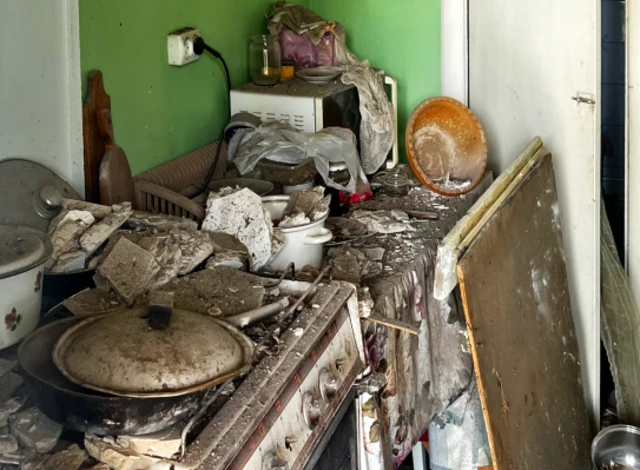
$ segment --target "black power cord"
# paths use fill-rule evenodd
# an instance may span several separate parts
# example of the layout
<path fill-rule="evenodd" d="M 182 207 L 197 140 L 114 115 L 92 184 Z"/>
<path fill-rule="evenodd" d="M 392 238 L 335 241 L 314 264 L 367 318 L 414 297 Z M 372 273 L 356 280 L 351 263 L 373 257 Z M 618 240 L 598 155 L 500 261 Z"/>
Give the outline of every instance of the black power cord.
<path fill-rule="evenodd" d="M 228 97 L 230 96 L 231 88 L 231 84 L 230 73 L 226 62 L 220 52 L 206 44 L 202 37 L 198 37 L 193 44 L 194 53 L 201 56 L 206 51 L 222 62 L 225 72 Z M 216 154 L 202 185 L 198 190 L 196 194 L 191 197 L 195 198 L 204 192 L 215 172 L 224 138 L 224 130 L 226 127 L 226 123 L 219 136 Z"/>

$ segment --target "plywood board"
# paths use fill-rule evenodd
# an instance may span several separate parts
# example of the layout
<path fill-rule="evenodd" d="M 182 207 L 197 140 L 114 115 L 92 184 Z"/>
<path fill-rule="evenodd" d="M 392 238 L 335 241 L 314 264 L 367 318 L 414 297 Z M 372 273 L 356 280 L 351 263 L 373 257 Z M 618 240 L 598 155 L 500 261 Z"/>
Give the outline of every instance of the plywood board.
<path fill-rule="evenodd" d="M 552 159 L 547 155 L 529 174 L 489 221 L 457 266 L 471 346 L 495 467 L 499 470 L 549 469 L 562 470 L 590 468 L 590 445 L 591 435 L 581 382 L 578 347 L 571 307 L 566 265 L 563 252 L 561 224 Z"/>

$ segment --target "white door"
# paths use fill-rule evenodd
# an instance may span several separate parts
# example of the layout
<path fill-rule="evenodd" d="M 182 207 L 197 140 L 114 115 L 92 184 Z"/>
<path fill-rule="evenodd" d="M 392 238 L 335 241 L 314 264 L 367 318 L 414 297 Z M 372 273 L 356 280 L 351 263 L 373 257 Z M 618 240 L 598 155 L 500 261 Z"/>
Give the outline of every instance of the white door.
<path fill-rule="evenodd" d="M 561 210 L 572 303 L 581 352 L 582 378 L 587 404 L 595 420 L 599 413 L 600 329 L 599 325 L 600 309 L 600 114 L 598 105 L 600 94 L 600 0 L 469 0 L 469 105 L 484 127 L 488 138 L 490 165 L 494 171 L 502 171 L 535 135 L 540 135 L 553 155 Z"/>

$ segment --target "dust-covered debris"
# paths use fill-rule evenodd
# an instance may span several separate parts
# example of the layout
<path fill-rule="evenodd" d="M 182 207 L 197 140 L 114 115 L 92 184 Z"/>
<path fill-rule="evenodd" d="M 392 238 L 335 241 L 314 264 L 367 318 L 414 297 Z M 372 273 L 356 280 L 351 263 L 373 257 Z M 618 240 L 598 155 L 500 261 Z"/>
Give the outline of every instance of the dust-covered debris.
<path fill-rule="evenodd" d="M 265 293 L 261 278 L 230 268 L 221 266 L 211 269 L 206 269 L 175 280 L 159 288 L 158 290 L 168 292 L 174 292 L 174 307 L 210 316 L 218 310 L 222 316 L 227 316 L 245 312 L 262 306 Z"/>
<path fill-rule="evenodd" d="M 376 233 L 387 234 L 404 232 L 410 229 L 409 223 L 409 218 L 407 214 L 401 211 L 396 210 L 386 211 L 373 211 L 355 210 L 352 215 L 355 220 L 365 225 L 369 233 Z"/>
<path fill-rule="evenodd" d="M 139 296 L 146 292 L 155 276 L 160 270 L 160 266 L 156 261 L 151 253 L 125 238 L 121 238 L 102 264 L 98 266 L 96 274 L 96 285 L 107 285 L 117 293 L 128 305 L 132 305 Z"/>
<path fill-rule="evenodd" d="M 225 195 L 210 193 L 207 203 L 207 211 L 205 219 L 202 224 L 202 230 L 213 232 L 223 232 L 237 237 L 248 249 L 251 256 L 253 269 L 258 269 L 266 264 L 269 260 L 282 247 L 277 240 L 272 240 L 273 226 L 270 216 L 263 208 L 261 198 L 247 188 Z"/>
<path fill-rule="evenodd" d="M 101 245 L 117 230 L 124 224 L 132 213 L 130 204 L 122 209 L 114 212 L 110 214 L 101 221 L 96 223 L 86 230 L 86 232 L 80 237 L 79 242 L 87 256 L 92 256 Z"/>
<path fill-rule="evenodd" d="M 33 449 L 40 454 L 50 452 L 56 445 L 62 432 L 62 426 L 46 417 L 38 408 L 34 407 L 15 414 L 9 418 L 9 425 L 11 433 L 17 438 L 21 445 Z"/>
<path fill-rule="evenodd" d="M 143 455 L 154 457 L 170 459 L 180 451 L 181 441 L 181 436 L 183 425 L 184 424 L 180 423 L 165 430 L 151 434 L 138 436 L 119 436 L 108 439 L 108 443 L 115 449 L 118 449 L 123 452 L 131 451 Z"/>
<path fill-rule="evenodd" d="M 126 304 L 121 301 L 115 294 L 98 289 L 90 289 L 81 292 L 70 297 L 63 302 L 64 306 L 75 316 L 79 318 L 86 318 L 109 313 L 126 308 Z"/>
<path fill-rule="evenodd" d="M 39 463 L 33 470 L 79 470 L 82 466 L 88 456 L 85 450 L 80 448 L 76 443 L 67 448 L 48 457 Z"/>
<path fill-rule="evenodd" d="M 131 229 L 136 230 L 154 230 L 162 232 L 170 231 L 175 228 L 182 230 L 191 231 L 197 230 L 198 226 L 196 221 L 186 218 L 162 214 L 154 214 L 138 211 L 134 211 L 127 221 L 126 226 Z"/>
<path fill-rule="evenodd" d="M 23 385 L 23 381 L 22 377 L 18 374 L 13 372 L 8 372 L 0 377 L 0 403 L 1 403 L 8 399 L 13 393 L 15 391 Z"/>
<path fill-rule="evenodd" d="M 286 215 L 278 225 L 278 227 L 283 228 L 300 226 L 309 224 L 311 221 L 305 214 L 304 212 L 300 212 L 293 215 Z"/>
<path fill-rule="evenodd" d="M 311 189 L 297 190 L 291 194 L 283 215 L 283 219 L 276 225 L 283 228 L 301 226 L 320 220 L 328 215 L 331 201 L 331 195 L 324 197 L 324 188 L 320 186 Z"/>
<path fill-rule="evenodd" d="M 119 448 L 113 444 L 113 438 L 102 438 L 86 433 L 84 442 L 87 452 L 94 458 L 99 461 L 107 464 L 112 468 L 116 470 L 137 470 L 146 469 L 151 467 L 161 459 L 136 453 L 135 451 Z"/>
<path fill-rule="evenodd" d="M 7 426 L 9 418 L 22 409 L 26 401 L 25 397 L 17 396 L 11 398 L 0 405 L 0 427 Z"/>

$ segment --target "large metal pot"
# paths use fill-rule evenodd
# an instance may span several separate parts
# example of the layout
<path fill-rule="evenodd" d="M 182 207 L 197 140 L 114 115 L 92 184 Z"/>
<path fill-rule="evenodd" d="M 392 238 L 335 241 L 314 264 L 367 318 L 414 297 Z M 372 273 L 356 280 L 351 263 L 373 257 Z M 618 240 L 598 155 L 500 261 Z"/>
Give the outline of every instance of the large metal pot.
<path fill-rule="evenodd" d="M 281 272 L 285 270 L 292 261 L 298 269 L 308 265 L 317 269 L 321 268 L 323 261 L 323 252 L 324 244 L 330 241 L 333 237 L 332 232 L 324 227 L 328 214 L 325 217 L 305 225 L 294 227 L 275 227 L 274 229 L 284 234 L 285 243 L 281 250 L 264 267 L 269 271 Z M 290 197 L 289 195 L 262 197 L 263 206 L 270 214 L 272 221 L 277 222 L 282 220 Z"/>
<path fill-rule="evenodd" d="M 238 328 L 278 313 L 288 306 L 288 298 L 278 302 L 249 312 L 224 319 L 216 318 L 152 303 L 149 310 L 127 310 L 85 320 L 73 326 L 61 335 L 53 350 L 53 361 L 61 372 L 71 381 L 85 388 L 114 395 L 142 398 L 162 398 L 186 395 L 208 389 L 241 374 L 250 368 L 254 352 L 254 342 L 242 333 Z"/>
<path fill-rule="evenodd" d="M 38 407 L 51 419 L 62 424 L 69 429 L 101 435 L 134 435 L 154 433 L 170 426 L 190 416 L 199 409 L 206 394 L 205 390 L 187 395 L 175 397 L 141 398 L 125 397 L 104 394 L 84 388 L 68 380 L 53 363 L 52 351 L 56 342 L 63 333 L 82 320 L 75 318 L 67 318 L 42 327 L 31 333 L 21 344 L 18 350 L 18 358 L 28 390 Z"/>
<path fill-rule="evenodd" d="M 49 259 L 52 253 L 52 246 L 45 234 L 29 227 L 10 225 L 0 225 L 0 315 L 5 323 L 0 326 L 0 349 L 13 345 L 33 331 L 39 323 L 42 298 L 42 287 L 45 262 Z"/>

